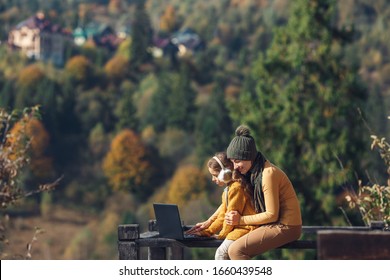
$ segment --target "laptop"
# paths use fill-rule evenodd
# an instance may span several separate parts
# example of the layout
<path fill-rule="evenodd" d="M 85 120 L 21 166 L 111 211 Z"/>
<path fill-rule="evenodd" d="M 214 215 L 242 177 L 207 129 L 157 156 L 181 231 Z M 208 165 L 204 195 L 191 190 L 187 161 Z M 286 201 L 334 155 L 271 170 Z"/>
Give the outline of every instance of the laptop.
<path fill-rule="evenodd" d="M 199 236 L 191 234 L 186 234 L 183 228 L 182 223 L 179 212 L 178 205 L 174 204 L 154 203 L 153 206 L 159 232 L 159 237 L 163 237 L 168 238 L 179 240 L 205 240 L 216 239 L 213 237 Z"/>

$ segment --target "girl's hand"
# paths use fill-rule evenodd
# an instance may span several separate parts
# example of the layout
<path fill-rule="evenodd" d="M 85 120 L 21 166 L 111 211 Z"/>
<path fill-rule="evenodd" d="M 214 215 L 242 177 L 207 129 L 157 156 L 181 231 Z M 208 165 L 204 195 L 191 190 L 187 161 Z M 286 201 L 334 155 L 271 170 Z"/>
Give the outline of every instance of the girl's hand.
<path fill-rule="evenodd" d="M 211 223 L 211 221 L 209 220 L 206 221 L 198 223 L 190 229 L 185 232 L 188 234 L 196 234 L 196 233 L 201 231 L 209 227 Z"/>
<path fill-rule="evenodd" d="M 226 224 L 231 225 L 238 225 L 240 220 L 241 216 L 237 211 L 231 211 L 225 214 L 225 220 Z"/>

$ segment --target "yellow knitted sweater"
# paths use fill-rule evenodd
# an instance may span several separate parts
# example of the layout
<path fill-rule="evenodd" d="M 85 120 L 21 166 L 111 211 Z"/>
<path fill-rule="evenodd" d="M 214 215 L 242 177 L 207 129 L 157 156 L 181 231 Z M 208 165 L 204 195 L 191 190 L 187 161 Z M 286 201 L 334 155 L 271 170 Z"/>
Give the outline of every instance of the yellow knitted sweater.
<path fill-rule="evenodd" d="M 255 210 L 250 200 L 244 191 L 242 185 L 238 182 L 234 182 L 225 189 L 222 195 L 222 203 L 219 210 L 217 219 L 206 229 L 201 232 L 201 235 L 210 236 L 219 233 L 217 237 L 218 239 L 222 239 L 235 240 L 246 234 L 257 227 L 252 225 L 235 225 L 237 226 L 228 225 L 224 222 L 225 214 L 226 213 L 234 210 L 239 212 L 243 216 L 252 215 L 256 214 Z M 225 202 L 227 197 L 227 203 Z"/>
<path fill-rule="evenodd" d="M 286 174 L 280 169 L 271 163 L 267 161 L 264 166 L 262 184 L 262 188 L 264 196 L 266 212 L 250 215 L 242 215 L 240 221 L 239 225 L 261 225 L 275 222 L 293 226 L 298 225 L 302 225 L 302 221 L 300 208 L 300 204 L 292 184 Z"/>

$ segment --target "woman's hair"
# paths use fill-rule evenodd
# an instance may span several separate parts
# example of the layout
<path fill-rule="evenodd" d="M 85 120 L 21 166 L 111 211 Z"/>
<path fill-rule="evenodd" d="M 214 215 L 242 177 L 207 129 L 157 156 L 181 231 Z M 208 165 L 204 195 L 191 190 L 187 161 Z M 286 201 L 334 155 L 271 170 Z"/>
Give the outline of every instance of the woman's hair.
<path fill-rule="evenodd" d="M 225 168 L 232 170 L 232 182 L 239 182 L 243 188 L 245 192 L 245 193 L 253 205 L 253 188 L 252 186 L 239 171 L 235 170 L 234 171 L 234 166 L 230 159 L 227 158 L 227 156 L 226 152 L 219 152 L 214 155 L 221 161 L 221 162 Z M 221 167 L 215 158 L 210 158 L 207 164 L 208 168 L 209 168 L 217 172 L 219 172 L 223 169 Z"/>
<path fill-rule="evenodd" d="M 235 170 L 233 170 L 232 178 L 234 182 L 239 182 L 244 190 L 245 193 L 250 202 L 251 202 L 252 206 L 254 206 L 254 191 L 253 187 L 239 171 Z"/>

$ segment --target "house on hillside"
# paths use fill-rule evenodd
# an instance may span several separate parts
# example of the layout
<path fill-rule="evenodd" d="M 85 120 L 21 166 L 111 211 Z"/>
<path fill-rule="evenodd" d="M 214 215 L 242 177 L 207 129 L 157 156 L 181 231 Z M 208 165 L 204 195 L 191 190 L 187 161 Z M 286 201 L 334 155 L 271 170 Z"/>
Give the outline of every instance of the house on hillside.
<path fill-rule="evenodd" d="M 153 39 L 152 55 L 157 58 L 164 56 L 169 56 L 172 60 L 176 60 L 176 56 L 179 50 L 177 46 L 176 45 L 172 43 L 171 39 L 168 37 L 163 37 L 156 35 Z"/>
<path fill-rule="evenodd" d="M 74 30 L 73 35 L 73 40 L 76 45 L 81 46 L 88 41 L 92 42 L 96 46 L 105 48 L 113 52 L 125 38 L 125 36 L 118 36 L 116 31 L 112 27 L 107 24 L 93 21 L 89 23 L 84 27 L 79 27 Z"/>
<path fill-rule="evenodd" d="M 172 43 L 178 47 L 179 51 L 178 55 L 181 56 L 198 51 L 203 50 L 205 47 L 205 43 L 195 31 L 189 28 L 174 33 L 171 39 Z"/>
<path fill-rule="evenodd" d="M 70 34 L 58 25 L 53 25 L 50 21 L 46 19 L 43 13 L 37 13 L 37 14 L 19 23 L 9 31 L 8 38 L 8 45 L 13 49 L 22 50 L 29 58 L 46 61 L 51 61 L 54 65 L 59 66 L 63 65 L 64 61 L 64 52 L 66 43 L 70 38 Z"/>
<path fill-rule="evenodd" d="M 169 36 L 157 34 L 153 39 L 153 45 L 152 52 L 154 57 L 169 56 L 172 58 L 176 56 L 181 56 L 190 55 L 195 52 L 205 49 L 205 43 L 196 32 L 189 28 L 185 29 L 177 32 Z"/>

